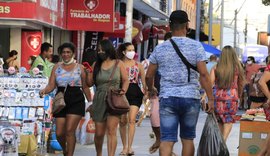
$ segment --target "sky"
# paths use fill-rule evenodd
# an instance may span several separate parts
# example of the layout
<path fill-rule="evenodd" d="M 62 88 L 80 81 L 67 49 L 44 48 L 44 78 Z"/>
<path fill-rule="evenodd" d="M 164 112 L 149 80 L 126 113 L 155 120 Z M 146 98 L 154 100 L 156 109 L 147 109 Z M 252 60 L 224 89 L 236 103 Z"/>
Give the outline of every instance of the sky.
<path fill-rule="evenodd" d="M 229 44 L 229 45 L 233 45 L 233 32 L 234 22 L 232 22 L 234 18 L 234 13 L 236 9 L 238 10 L 237 21 L 237 30 L 239 35 L 240 33 L 239 39 L 238 38 L 236 39 L 239 40 L 239 45 L 244 43 L 244 38 L 243 31 L 245 27 L 245 19 L 247 16 L 248 22 L 248 26 L 247 24 L 248 32 L 248 44 L 256 44 L 257 40 L 257 32 L 260 31 L 266 32 L 267 30 L 267 25 L 268 15 L 270 15 L 270 6 L 264 6 L 261 2 L 261 0 L 224 0 L 224 20 L 225 24 L 224 35 L 224 45 Z M 220 9 L 219 5 L 221 1 L 222 0 L 213 0 L 213 13 L 215 17 L 220 17 Z"/>

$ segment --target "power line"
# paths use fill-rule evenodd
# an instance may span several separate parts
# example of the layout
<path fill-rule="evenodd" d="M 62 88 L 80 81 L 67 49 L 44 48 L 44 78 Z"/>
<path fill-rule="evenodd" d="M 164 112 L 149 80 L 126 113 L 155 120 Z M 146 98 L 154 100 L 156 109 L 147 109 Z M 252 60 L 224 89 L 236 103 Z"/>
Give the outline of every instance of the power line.
<path fill-rule="evenodd" d="M 244 0 L 244 1 L 238 10 L 236 8 L 236 14 L 238 14 L 241 10 L 243 6 L 247 0 Z M 234 18 L 231 22 L 230 25 L 232 25 L 232 24 L 235 19 L 235 16 Z"/>

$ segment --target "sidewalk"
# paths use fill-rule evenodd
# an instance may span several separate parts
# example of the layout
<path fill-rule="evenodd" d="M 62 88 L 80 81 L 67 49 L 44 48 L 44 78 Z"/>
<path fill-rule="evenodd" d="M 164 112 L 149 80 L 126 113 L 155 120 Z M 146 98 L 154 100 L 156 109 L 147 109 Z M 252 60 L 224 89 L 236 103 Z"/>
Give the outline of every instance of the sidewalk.
<path fill-rule="evenodd" d="M 150 138 L 149 134 L 152 132 L 149 118 L 145 118 L 140 127 L 136 127 L 136 131 L 133 146 L 133 150 L 135 151 L 135 155 L 138 156 L 158 156 L 158 150 L 157 152 L 153 154 L 149 154 L 149 150 L 148 152 L 149 147 L 153 144 L 155 140 Z M 240 123 L 238 122 L 233 125 L 233 127 L 231 133 L 227 141 L 227 145 L 230 152 L 230 156 L 236 156 L 238 155 L 238 151 L 237 147 L 239 146 L 239 137 Z M 84 146 L 77 144 L 76 146 L 76 150 L 74 156 L 95 156 L 95 149 L 94 145 L 88 145 Z M 202 131 L 207 114 L 203 112 L 201 112 L 199 118 L 197 126 L 197 131 L 196 135 L 197 135 L 196 139 L 194 140 L 195 144 L 195 149 L 197 149 Z M 179 142 L 174 145 L 174 152 L 179 156 L 181 155 L 181 145 Z M 116 156 L 120 153 L 122 149 L 122 145 L 120 137 L 118 132 L 118 144 L 116 152 Z M 106 139 L 103 146 L 103 156 L 107 156 L 107 148 Z M 47 156 L 59 156 L 63 154 L 61 154 L 47 154 Z M 237 114 L 242 114 L 243 112 L 241 111 Z"/>

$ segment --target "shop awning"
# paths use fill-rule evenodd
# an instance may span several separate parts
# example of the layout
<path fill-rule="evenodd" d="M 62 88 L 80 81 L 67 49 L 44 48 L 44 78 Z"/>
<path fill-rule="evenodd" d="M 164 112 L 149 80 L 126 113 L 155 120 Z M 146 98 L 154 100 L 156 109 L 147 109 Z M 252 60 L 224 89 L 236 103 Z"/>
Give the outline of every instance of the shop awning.
<path fill-rule="evenodd" d="M 42 25 L 35 23 L 31 21 L 21 20 L 15 20 L 1 19 L 0 22 L 0 28 L 3 27 L 15 28 L 19 27 L 25 29 L 33 29 L 40 30 L 42 29 Z"/>
<path fill-rule="evenodd" d="M 134 0 L 133 4 L 133 8 L 134 8 L 140 12 L 150 17 L 153 17 L 163 19 L 167 19 L 170 17 L 163 12 L 154 8 L 153 6 L 144 0 Z M 127 2 L 127 0 L 122 0 L 122 2 Z"/>

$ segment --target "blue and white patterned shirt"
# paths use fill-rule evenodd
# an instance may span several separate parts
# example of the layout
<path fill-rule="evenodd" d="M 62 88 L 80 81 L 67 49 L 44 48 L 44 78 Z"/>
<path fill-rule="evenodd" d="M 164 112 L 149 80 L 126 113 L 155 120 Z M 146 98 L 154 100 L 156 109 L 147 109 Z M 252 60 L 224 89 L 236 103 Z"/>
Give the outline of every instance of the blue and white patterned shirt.
<path fill-rule="evenodd" d="M 177 54 L 169 40 L 168 40 L 163 43 L 157 46 L 154 50 L 149 59 L 152 64 L 158 64 L 158 70 L 161 75 L 160 86 L 161 86 L 160 91 L 160 97 L 166 98 L 167 97 L 174 97 L 191 98 L 200 99 L 200 91 L 199 93 L 200 86 L 199 79 L 199 75 L 195 70 L 190 69 L 191 72 L 190 77 L 190 82 L 188 82 L 188 73 L 187 69 L 185 65 L 181 60 L 181 59 Z M 197 67 L 198 62 L 207 60 L 206 58 L 205 51 L 203 47 L 200 42 L 191 39 L 186 37 L 172 37 L 172 38 L 178 46 L 183 55 L 185 56 L 188 62 Z"/>

